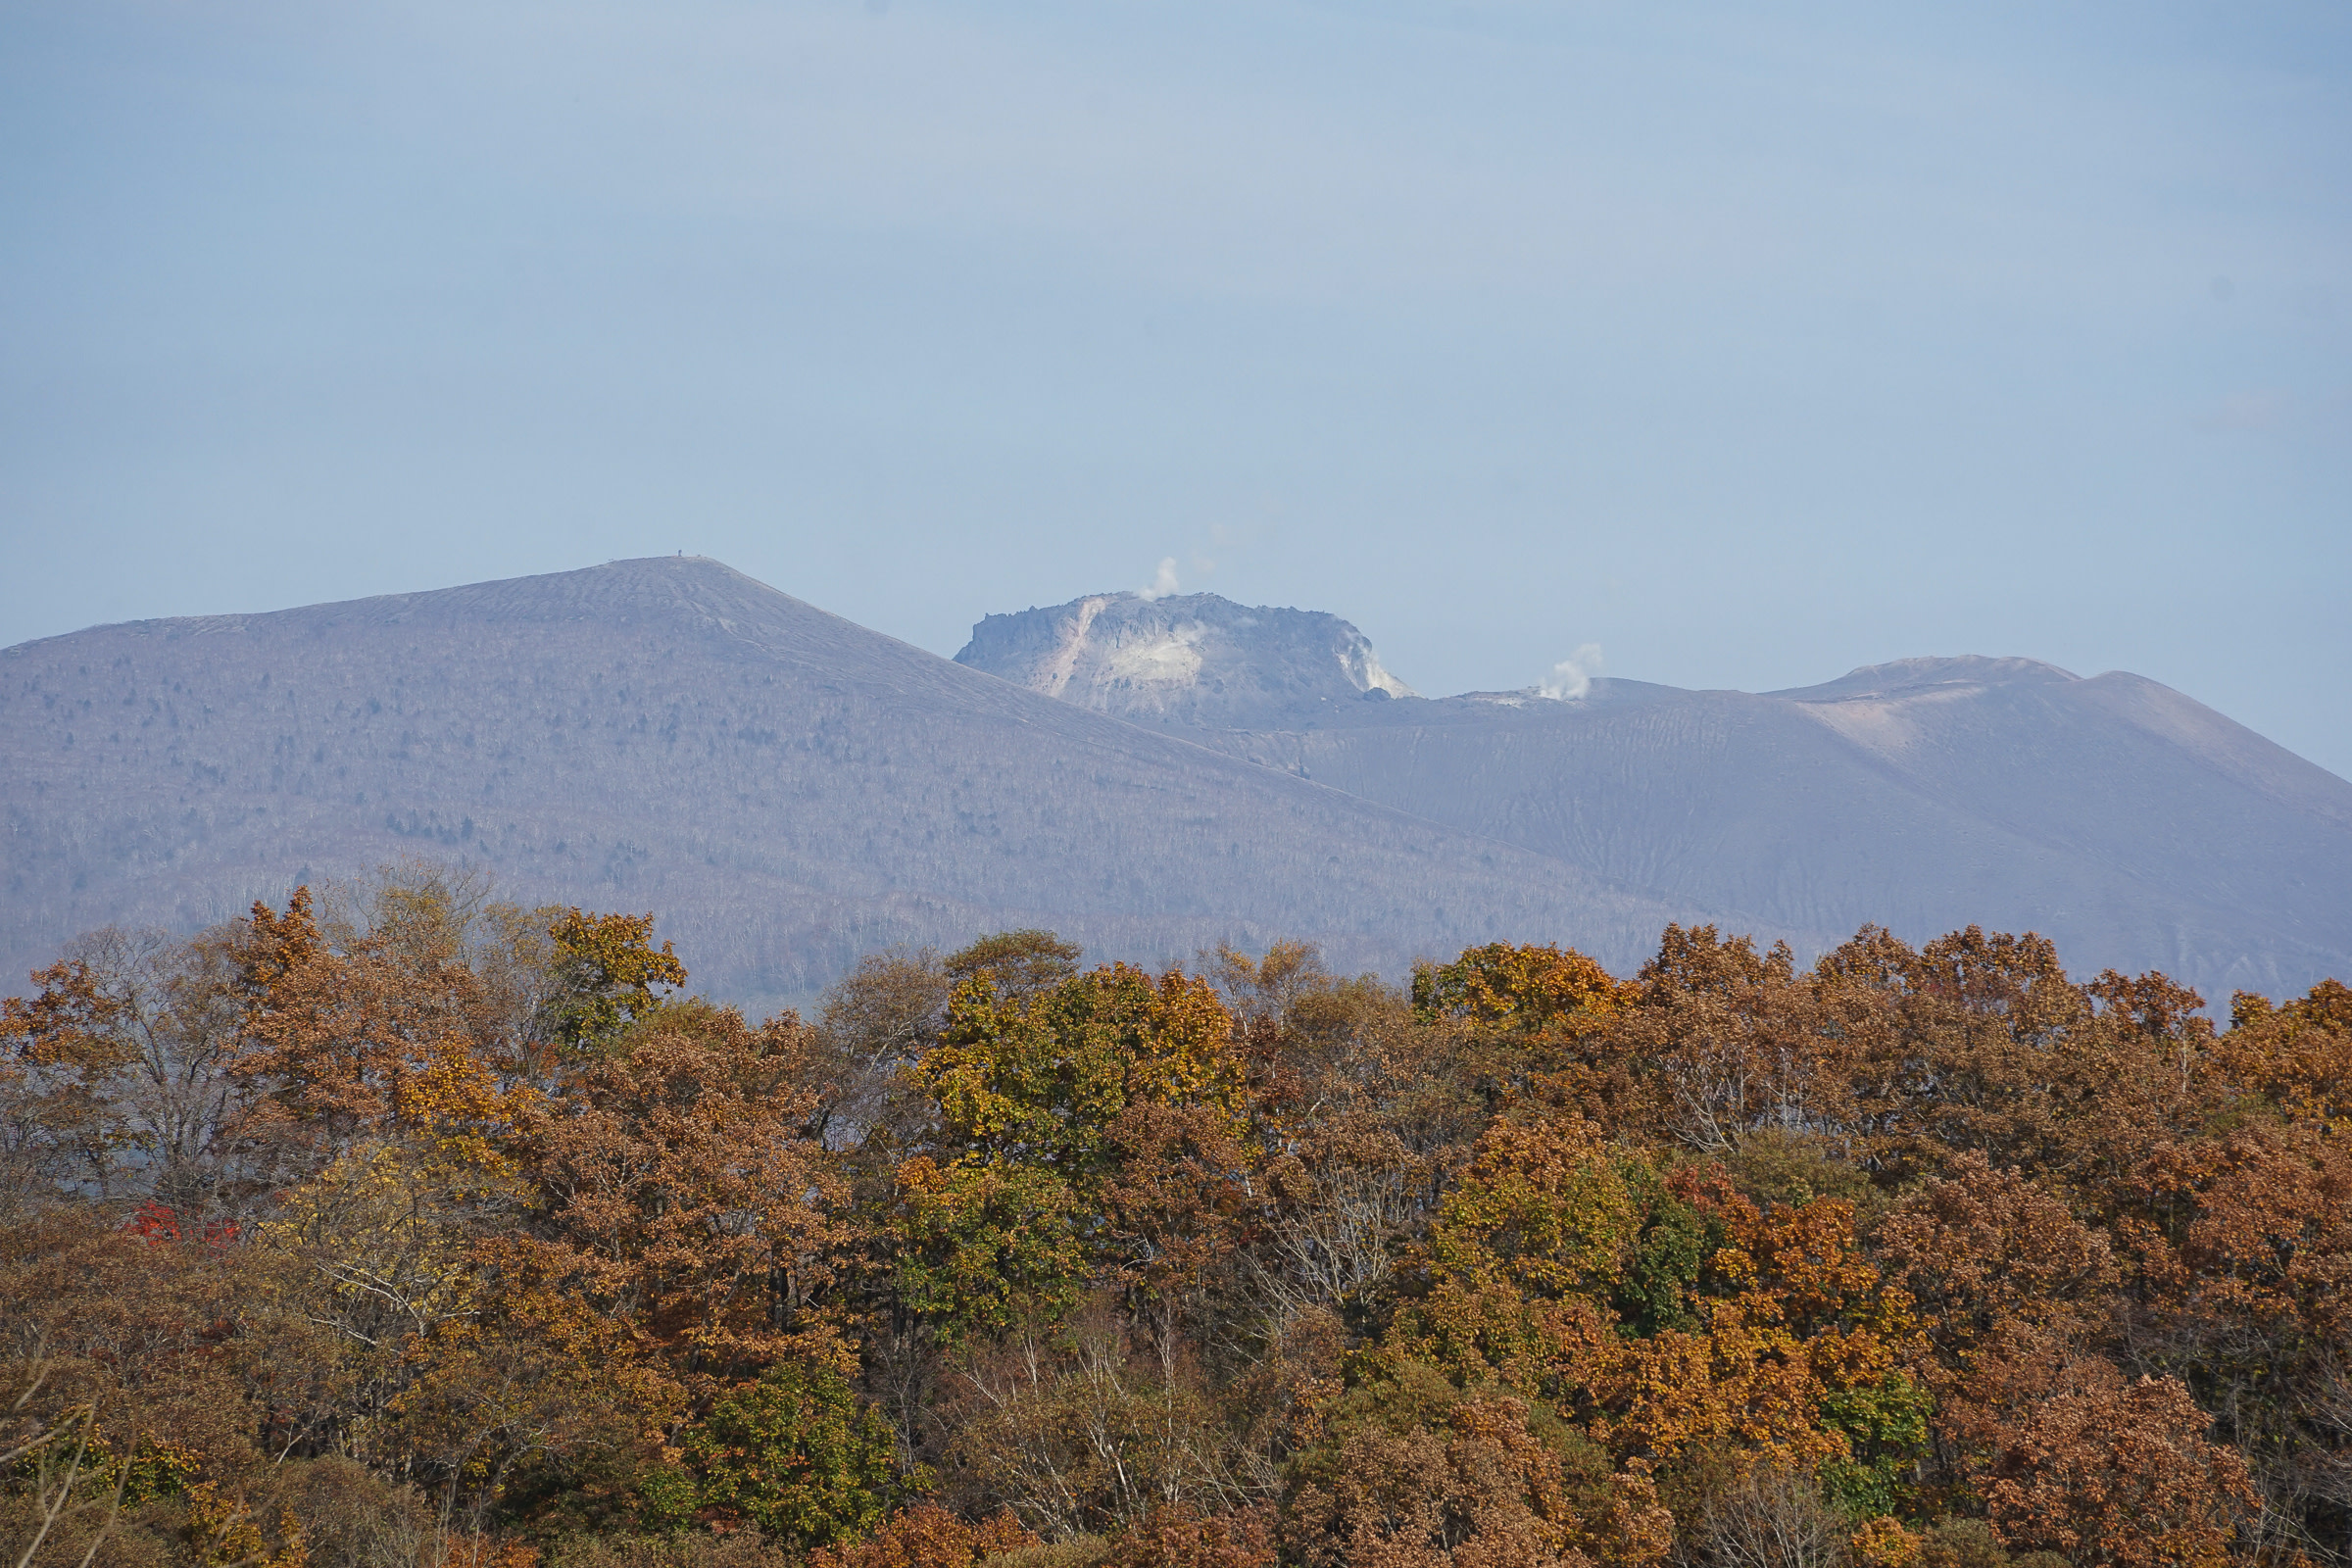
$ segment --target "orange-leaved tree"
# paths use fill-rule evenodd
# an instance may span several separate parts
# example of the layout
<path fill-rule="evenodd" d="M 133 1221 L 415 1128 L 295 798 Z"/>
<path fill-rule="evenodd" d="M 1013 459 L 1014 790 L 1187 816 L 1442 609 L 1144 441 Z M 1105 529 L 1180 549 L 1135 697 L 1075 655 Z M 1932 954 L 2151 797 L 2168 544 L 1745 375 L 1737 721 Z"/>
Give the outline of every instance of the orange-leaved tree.
<path fill-rule="evenodd" d="M 559 1095 L 531 1106 L 512 1144 L 535 1191 L 530 1224 L 495 1250 L 519 1287 L 578 1298 L 628 1328 L 639 1352 L 661 1366 L 696 1405 L 785 1356 L 834 1356 L 836 1330 L 822 1300 L 851 1235 L 837 1205 L 844 1193 L 830 1154 L 808 1134 L 816 1096 L 801 1082 L 810 1032 L 789 1013 L 755 1029 L 735 1009 L 689 1003 L 661 1009 L 618 1048 L 582 1062 Z"/>

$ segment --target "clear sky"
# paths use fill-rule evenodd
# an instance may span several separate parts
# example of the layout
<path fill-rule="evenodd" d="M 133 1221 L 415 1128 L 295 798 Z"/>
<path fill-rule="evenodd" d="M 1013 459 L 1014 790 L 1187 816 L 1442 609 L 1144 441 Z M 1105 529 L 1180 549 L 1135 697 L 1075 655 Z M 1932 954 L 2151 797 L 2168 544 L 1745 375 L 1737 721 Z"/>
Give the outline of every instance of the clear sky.
<path fill-rule="evenodd" d="M 2010 653 L 2164 679 L 2335 770 L 2352 768 L 2352 6 L 2123 0 L 1957 6 L 1455 3 L 567 0 L 0 0 L 0 644 L 123 618 L 280 607 L 675 552 L 710 554 L 814 604 L 946 654 L 980 614 L 1149 583 L 1168 557 L 1184 589 L 1342 612 L 1422 692 L 1524 686 L 1588 643 L 1614 675 L 1767 690 L 1911 654 Z"/>

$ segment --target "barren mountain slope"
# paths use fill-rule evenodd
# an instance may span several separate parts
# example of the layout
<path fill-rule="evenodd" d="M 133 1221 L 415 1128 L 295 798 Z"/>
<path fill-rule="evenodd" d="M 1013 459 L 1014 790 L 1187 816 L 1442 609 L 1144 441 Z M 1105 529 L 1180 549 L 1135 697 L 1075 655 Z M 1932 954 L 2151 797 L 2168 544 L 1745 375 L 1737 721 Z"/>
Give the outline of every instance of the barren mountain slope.
<path fill-rule="evenodd" d="M 0 959 L 19 975 L 74 933 L 110 921 L 201 925 L 306 880 L 346 874 L 409 851 L 465 858 L 489 867 L 513 896 L 659 912 L 705 987 L 750 1001 L 808 995 L 863 952 L 898 941 L 958 944 L 979 931 L 1032 923 L 1057 926 L 1103 956 L 1187 957 L 1200 945 L 1291 934 L 1323 940 L 1343 963 L 1389 965 L 1494 936 L 1569 940 L 1630 965 L 1680 909 L 1616 892 L 1558 863 L 1026 692 L 830 615 L 706 560 L 662 558 L 546 576 L 273 612 L 114 625 L 0 650 L 0 789 L 6 835 Z"/>

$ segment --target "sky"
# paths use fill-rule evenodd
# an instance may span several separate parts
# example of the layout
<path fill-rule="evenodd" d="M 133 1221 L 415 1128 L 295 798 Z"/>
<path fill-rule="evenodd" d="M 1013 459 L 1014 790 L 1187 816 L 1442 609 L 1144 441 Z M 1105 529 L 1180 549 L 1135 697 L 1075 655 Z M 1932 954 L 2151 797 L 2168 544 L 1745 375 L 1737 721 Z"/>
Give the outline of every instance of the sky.
<path fill-rule="evenodd" d="M 1949 6 L 1216 0 L 1024 3 L 441 0 L 0 0 L 0 646 L 125 618 L 260 610 L 576 567 L 630 555 L 704 554 L 862 624 L 952 655 L 979 615 L 1153 583 L 1342 613 L 1422 693 L 1533 686 L 1558 665 L 1689 686 L 1774 690 L 1899 657 L 1983 653 L 2153 676 L 2352 776 L 2352 7 L 2255 0 Z"/>

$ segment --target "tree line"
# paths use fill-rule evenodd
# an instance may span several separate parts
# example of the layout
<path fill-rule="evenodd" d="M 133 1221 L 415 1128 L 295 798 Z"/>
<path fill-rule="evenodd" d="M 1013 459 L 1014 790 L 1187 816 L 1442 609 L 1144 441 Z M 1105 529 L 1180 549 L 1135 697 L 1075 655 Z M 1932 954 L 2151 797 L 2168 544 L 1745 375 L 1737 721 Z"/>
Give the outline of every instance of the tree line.
<path fill-rule="evenodd" d="M 108 930 L 75 941 L 0 1013 L 0 1546 L 18 1568 L 1749 1568 L 2352 1563 L 2352 992 L 2331 980 L 2284 1004 L 2240 992 L 2220 1028 L 2196 994 L 2158 974 L 2071 979 L 2046 940 L 1965 930 L 1914 948 L 1873 927 L 1805 967 L 1784 947 L 1674 925 L 1631 978 L 1561 947 L 1494 943 L 1419 968 L 1407 986 L 1331 972 L 1307 944 L 1204 954 L 1192 969 L 1096 965 L 1048 931 L 869 956 L 804 1021 L 697 1001 L 653 917 L 513 906 L 466 872 L 416 862 L 187 938 Z"/>

